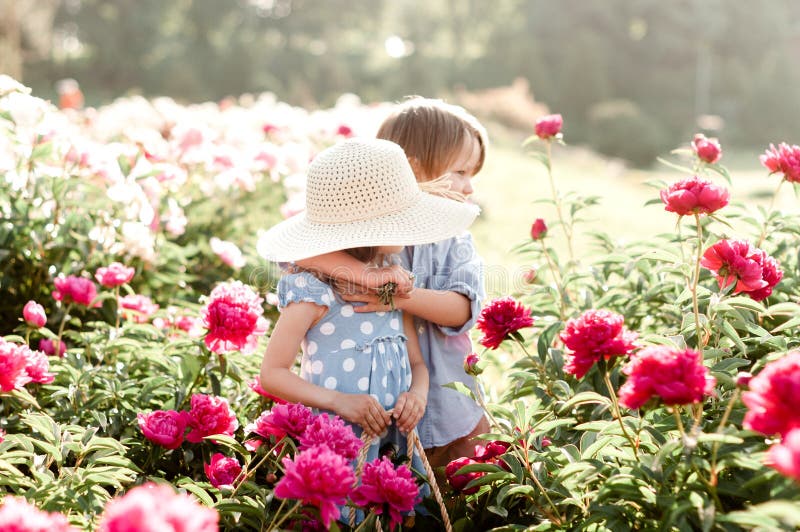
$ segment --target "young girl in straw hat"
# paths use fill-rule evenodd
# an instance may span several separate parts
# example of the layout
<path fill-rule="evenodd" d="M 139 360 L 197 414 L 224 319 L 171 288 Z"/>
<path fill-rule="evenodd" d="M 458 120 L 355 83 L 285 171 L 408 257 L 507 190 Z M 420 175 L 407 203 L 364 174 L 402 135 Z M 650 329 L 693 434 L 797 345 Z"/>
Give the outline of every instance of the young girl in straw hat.
<path fill-rule="evenodd" d="M 452 382 L 460 382 L 477 392 L 474 379 L 465 373 L 463 367 L 464 357 L 472 351 L 469 332 L 479 314 L 484 295 L 482 262 L 476 251 L 470 234 L 466 232 L 437 242 L 405 248 L 401 255 L 403 268 L 414 272 L 415 278 L 413 290 L 396 298 L 395 303 L 399 309 L 414 316 L 423 358 L 431 374 L 427 409 L 418 427 L 420 439 L 433 466 L 442 466 L 459 457 L 473 455 L 476 436 L 489 431 L 489 426 L 481 408 L 470 398 L 443 385 Z M 462 200 L 472 194 L 471 180 L 482 168 L 488 143 L 485 128 L 462 108 L 438 100 L 416 97 L 399 104 L 380 126 L 377 136 L 398 143 L 404 150 L 421 187 Z M 367 280 L 360 282 L 366 290 L 356 290 L 342 296 L 346 301 L 362 303 L 355 312 L 385 311 L 387 307 L 374 294 L 383 279 L 366 277 L 367 265 L 340 252 L 300 261 L 301 265 L 323 271 L 330 275 Z M 405 278 L 400 272 L 396 272 L 398 287 Z"/>
<path fill-rule="evenodd" d="M 405 439 L 399 433 L 413 430 L 425 411 L 428 394 L 428 376 L 411 319 L 398 310 L 364 313 L 355 312 L 358 306 L 342 300 L 332 288 L 328 277 L 299 268 L 279 279 L 278 296 L 281 313 L 264 354 L 260 378 L 264 390 L 286 400 L 333 413 L 354 425 L 355 431 L 382 436 L 370 447 L 366 460 L 377 459 L 381 447 L 390 442 L 403 451 Z M 478 212 L 477 207 L 421 192 L 402 149 L 392 142 L 378 139 L 349 139 L 321 152 L 310 164 L 307 177 L 306 211 L 271 228 L 258 242 L 259 254 L 272 261 L 291 262 L 339 250 L 348 250 L 340 255 L 381 266 L 404 246 L 439 241 L 461 233 L 471 224 Z M 303 352 L 300 377 L 291 370 L 300 346 Z"/>

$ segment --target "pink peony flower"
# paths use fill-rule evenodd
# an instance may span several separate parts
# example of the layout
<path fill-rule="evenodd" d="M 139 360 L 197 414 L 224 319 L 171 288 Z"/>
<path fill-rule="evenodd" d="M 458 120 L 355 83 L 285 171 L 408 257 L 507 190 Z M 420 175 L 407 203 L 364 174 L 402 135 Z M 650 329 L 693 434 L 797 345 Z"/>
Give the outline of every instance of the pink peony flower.
<path fill-rule="evenodd" d="M 781 443 L 775 444 L 767 451 L 766 463 L 777 470 L 782 474 L 795 480 L 800 482 L 800 428 L 789 431 Z"/>
<path fill-rule="evenodd" d="M 542 218 L 537 218 L 533 223 L 530 230 L 531 238 L 535 241 L 543 239 L 546 236 L 548 228 L 545 222 Z"/>
<path fill-rule="evenodd" d="M 31 300 L 26 303 L 23 309 L 23 318 L 28 325 L 32 327 L 39 328 L 45 326 L 47 320 L 45 311 L 43 306 Z"/>
<path fill-rule="evenodd" d="M 76 303 L 87 307 L 91 305 L 97 294 L 97 290 L 95 284 L 90 280 L 85 278 L 72 275 L 66 277 L 62 274 L 54 279 L 56 289 L 52 294 L 53 298 L 64 303 Z M 98 307 L 102 305 L 98 302 L 91 306 Z"/>
<path fill-rule="evenodd" d="M 26 346 L 22 346 L 24 350 L 27 360 L 25 370 L 33 383 L 47 384 L 53 382 L 55 377 L 49 370 L 49 361 L 46 354 L 40 351 L 35 351 L 30 349 Z"/>
<path fill-rule="evenodd" d="M 238 422 L 226 399 L 219 397 L 202 394 L 193 394 L 191 400 L 191 407 L 188 413 L 188 425 L 191 430 L 185 437 L 189 442 L 198 443 L 202 441 L 204 437 L 216 434 L 222 434 L 231 436 L 238 427 Z"/>
<path fill-rule="evenodd" d="M 25 346 L 9 342 L 0 337 L 0 391 L 7 392 L 11 391 L 17 388 L 21 388 L 32 380 L 26 369 L 29 360 L 27 353 L 30 349 Z"/>
<path fill-rule="evenodd" d="M 762 280 L 768 284 L 762 288 L 750 291 L 743 292 L 756 301 L 761 301 L 767 298 L 772 293 L 773 289 L 783 278 L 783 272 L 780 268 L 779 262 L 761 250 L 756 248 L 751 256 L 762 268 L 761 274 Z"/>
<path fill-rule="evenodd" d="M 784 437 L 792 430 L 800 427 L 800 351 L 793 351 L 781 358 L 767 364 L 761 372 L 749 381 L 749 390 L 742 394 L 742 400 L 748 409 L 743 422 L 744 428 L 768 435 L 779 434 Z"/>
<path fill-rule="evenodd" d="M 531 314 L 531 310 L 522 305 L 511 297 L 505 297 L 494 300 L 482 310 L 476 324 L 478 329 L 484 334 L 480 341 L 484 347 L 495 349 L 506 339 L 520 329 L 533 326 L 534 320 Z"/>
<path fill-rule="evenodd" d="M 769 148 L 760 158 L 762 165 L 769 169 L 771 173 L 782 173 L 785 180 L 789 182 L 800 182 L 800 146 L 794 145 L 790 146 L 786 143 L 782 143 L 776 148 L 771 143 Z"/>
<path fill-rule="evenodd" d="M 471 458 L 466 457 L 462 457 L 448 463 L 445 469 L 445 475 L 448 482 L 455 491 L 467 494 L 473 494 L 480 488 L 476 486 L 466 489 L 464 489 L 469 482 L 485 475 L 487 473 L 479 471 L 457 474 L 460 469 L 468 465 L 481 463 Z"/>
<path fill-rule="evenodd" d="M 710 270 L 716 275 L 720 289 L 725 288 L 735 283 L 733 294 L 744 292 L 756 292 L 768 286 L 768 282 L 764 280 L 761 262 L 763 258 L 755 256 L 761 251 L 751 246 L 749 242 L 744 240 L 721 240 L 706 250 L 701 260 L 701 265 Z"/>
<path fill-rule="evenodd" d="M 131 294 L 119 298 L 119 307 L 125 318 L 137 323 L 147 323 L 152 315 L 159 309 L 159 305 L 153 303 L 149 297 L 138 294 Z"/>
<path fill-rule="evenodd" d="M 127 267 L 118 262 L 112 262 L 109 266 L 98 268 L 95 274 L 95 277 L 102 286 L 109 288 L 113 288 L 129 282 L 133 277 L 135 273 L 135 269 L 131 267 Z"/>
<path fill-rule="evenodd" d="M 209 242 L 213 253 L 214 253 L 227 265 L 235 269 L 239 269 L 246 264 L 246 260 L 238 246 L 232 242 L 222 240 L 216 237 L 212 237 Z"/>
<path fill-rule="evenodd" d="M 267 439 L 273 435 L 277 441 L 288 435 L 298 440 L 315 417 L 310 409 L 299 403 L 276 404 L 271 411 L 265 411 L 253 424 L 249 424 L 245 429 L 245 433 L 256 433 Z"/>
<path fill-rule="evenodd" d="M 735 381 L 737 387 L 745 389 L 749 388 L 749 384 L 753 377 L 752 373 L 746 372 L 738 372 Z"/>
<path fill-rule="evenodd" d="M 660 196 L 665 205 L 665 211 L 673 212 L 681 216 L 697 214 L 712 214 L 728 204 L 730 196 L 728 190 L 696 176 L 688 178 L 673 184 L 667 189 L 661 191 Z"/>
<path fill-rule="evenodd" d="M 629 378 L 619 391 L 619 400 L 622 405 L 632 409 L 638 409 L 652 397 L 658 397 L 666 405 L 677 405 L 701 402 L 704 396 L 712 394 L 716 382 L 702 362 L 702 357 L 699 352 L 689 349 L 682 350 L 663 346 L 651 346 L 643 349 L 633 355 L 629 363 L 622 370 Z"/>
<path fill-rule="evenodd" d="M 351 138 L 354 134 L 352 128 L 344 124 L 342 124 L 337 128 L 336 135 L 342 136 L 346 138 Z"/>
<path fill-rule="evenodd" d="M 97 530 L 99 532 L 218 532 L 219 517 L 216 510 L 199 504 L 192 495 L 175 493 L 172 486 L 150 482 L 131 489 L 124 496 L 113 499 L 108 502 L 102 515 Z"/>
<path fill-rule="evenodd" d="M 233 488 L 233 484 L 239 476 L 242 470 L 242 467 L 236 458 L 227 457 L 221 453 L 213 453 L 209 464 L 204 463 L 204 470 L 212 486 L 219 488 Z"/>
<path fill-rule="evenodd" d="M 696 134 L 691 144 L 693 150 L 698 157 L 698 158 L 707 163 L 712 164 L 718 162 L 722 154 L 721 146 L 716 138 L 708 138 L 701 134 Z"/>
<path fill-rule="evenodd" d="M 470 353 L 465 357 L 463 365 L 464 370 L 468 375 L 477 376 L 483 372 L 483 368 L 480 364 L 480 357 L 475 353 Z"/>
<path fill-rule="evenodd" d="M 532 267 L 526 270 L 523 275 L 523 278 L 526 284 L 535 284 L 537 277 L 538 272 L 537 272 L 536 268 Z"/>
<path fill-rule="evenodd" d="M 338 505 L 343 505 L 355 480 L 355 476 L 348 460 L 323 445 L 305 449 L 296 456 L 294 460 L 288 457 L 283 458 L 285 474 L 274 488 L 274 496 L 283 499 L 297 499 L 308 505 L 316 506 L 319 510 L 322 522 L 327 528 L 339 515 Z"/>
<path fill-rule="evenodd" d="M 188 422 L 188 414 L 184 411 L 179 412 L 172 410 L 156 410 L 149 414 L 145 414 L 141 413 L 137 414 L 137 422 L 143 434 L 147 439 L 156 444 L 168 449 L 177 449 L 183 442 Z"/>
<path fill-rule="evenodd" d="M 278 397 L 271 394 L 265 390 L 263 388 L 260 383 L 260 379 L 257 377 L 253 377 L 248 383 L 248 387 L 254 392 L 279 404 L 285 404 L 286 401 Z"/>
<path fill-rule="evenodd" d="M 51 513 L 41 510 L 29 503 L 23 497 L 5 496 L 0 504 L 0 529 L 4 532 L 79 532 L 79 528 L 72 526 L 64 515 L 56 512 Z"/>
<path fill-rule="evenodd" d="M 559 114 L 554 114 L 541 117 L 536 120 L 534 129 L 537 136 L 542 139 L 549 139 L 559 134 L 563 124 L 563 117 Z"/>
<path fill-rule="evenodd" d="M 65 342 L 63 339 L 59 342 L 58 340 L 52 340 L 44 338 L 39 340 L 39 345 L 38 343 L 39 350 L 50 356 L 54 356 L 56 353 L 55 344 L 58 343 L 59 345 L 59 351 L 58 356 L 63 357 L 66 351 L 67 347 Z"/>
<path fill-rule="evenodd" d="M 355 434 L 350 426 L 337 416 L 330 416 L 325 412 L 315 417 L 306 427 L 299 439 L 300 450 L 316 446 L 324 445 L 334 452 L 349 460 L 353 460 L 358 456 L 358 452 L 364 444 Z"/>
<path fill-rule="evenodd" d="M 482 462 L 488 462 L 503 455 L 507 451 L 510 446 L 510 443 L 497 440 L 489 442 L 485 445 L 476 445 L 473 457 L 473 459 Z"/>
<path fill-rule="evenodd" d="M 612 356 L 627 355 L 636 347 L 634 343 L 637 337 L 636 333 L 630 332 L 624 329 L 624 319 L 621 315 L 605 310 L 597 310 L 593 309 L 585 312 L 579 317 L 568 320 L 564 330 L 560 334 L 560 338 L 571 352 L 567 354 L 565 358 L 564 371 L 574 375 L 578 378 L 582 378 L 591 367 L 603 357 L 607 360 Z"/>
<path fill-rule="evenodd" d="M 252 353 L 257 346 L 258 336 L 264 335 L 268 327 L 268 323 L 263 316 L 262 299 L 252 291 L 250 287 L 246 286 L 239 281 L 219 284 L 210 294 L 208 303 L 201 311 L 204 326 L 209 329 L 205 339 L 206 346 L 215 353 L 222 353 L 239 350 L 246 354 Z"/>
<path fill-rule="evenodd" d="M 390 530 L 402 522 L 402 512 L 410 512 L 419 500 L 419 488 L 413 478 L 408 466 L 402 465 L 396 468 L 388 458 L 384 457 L 375 460 L 364 465 L 361 483 L 351 494 L 351 500 L 359 506 L 371 510 L 377 515 L 382 515 L 385 511 L 390 515 Z"/>

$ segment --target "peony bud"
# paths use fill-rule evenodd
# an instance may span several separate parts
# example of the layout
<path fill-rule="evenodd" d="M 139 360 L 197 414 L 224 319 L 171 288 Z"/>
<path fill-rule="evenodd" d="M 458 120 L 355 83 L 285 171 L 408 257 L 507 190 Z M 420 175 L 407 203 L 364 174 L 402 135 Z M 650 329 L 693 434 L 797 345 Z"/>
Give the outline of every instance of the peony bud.
<path fill-rule="evenodd" d="M 534 284 L 536 280 L 537 276 L 537 271 L 535 268 L 531 267 L 523 274 L 523 278 L 526 283 L 529 284 Z"/>
<path fill-rule="evenodd" d="M 549 139 L 559 134 L 563 124 L 563 117 L 559 114 L 554 114 L 541 117 L 535 121 L 535 134 L 542 139 Z"/>
<path fill-rule="evenodd" d="M 470 353 L 465 357 L 463 366 L 465 372 L 469 375 L 476 376 L 480 375 L 483 371 L 483 365 L 480 360 L 479 356 L 475 353 Z"/>
<path fill-rule="evenodd" d="M 698 158 L 710 164 L 716 163 L 721 158 L 722 152 L 719 142 L 716 138 L 707 138 L 702 134 L 696 134 L 691 144 L 694 151 Z"/>
<path fill-rule="evenodd" d="M 739 372 L 736 377 L 736 387 L 747 389 L 753 376 L 750 372 Z"/>
<path fill-rule="evenodd" d="M 43 306 L 31 300 L 26 303 L 23 309 L 23 317 L 26 323 L 32 327 L 37 328 L 43 327 L 46 323 L 46 315 Z"/>
<path fill-rule="evenodd" d="M 547 227 L 545 221 L 541 218 L 537 218 L 533 223 L 531 227 L 530 233 L 533 240 L 541 240 L 546 236 L 547 232 Z"/>

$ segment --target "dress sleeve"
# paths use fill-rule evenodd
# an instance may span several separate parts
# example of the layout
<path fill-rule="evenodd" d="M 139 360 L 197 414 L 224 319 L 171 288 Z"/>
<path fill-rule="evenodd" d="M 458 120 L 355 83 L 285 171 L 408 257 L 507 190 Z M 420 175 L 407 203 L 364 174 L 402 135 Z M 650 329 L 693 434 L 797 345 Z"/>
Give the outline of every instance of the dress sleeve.
<path fill-rule="evenodd" d="M 470 319 L 459 328 L 438 326 L 442 333 L 451 336 L 462 334 L 472 328 L 480 313 L 482 301 L 485 297 L 483 281 L 483 261 L 477 253 L 471 235 L 467 234 L 453 238 L 450 246 L 442 251 L 443 256 L 439 256 L 439 266 L 431 279 L 431 288 L 439 290 L 452 291 L 466 296 L 470 301 Z"/>
<path fill-rule="evenodd" d="M 280 278 L 277 290 L 279 305 L 281 309 L 294 302 L 308 302 L 329 308 L 334 300 L 334 295 L 330 286 L 319 279 L 309 272 L 300 272 L 285 275 Z"/>

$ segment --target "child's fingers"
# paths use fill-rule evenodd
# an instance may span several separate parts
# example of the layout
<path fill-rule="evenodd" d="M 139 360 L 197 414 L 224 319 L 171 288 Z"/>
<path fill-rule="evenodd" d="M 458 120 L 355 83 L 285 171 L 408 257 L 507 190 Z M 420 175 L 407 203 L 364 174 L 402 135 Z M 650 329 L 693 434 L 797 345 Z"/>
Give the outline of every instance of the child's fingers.
<path fill-rule="evenodd" d="M 397 420 L 401 419 L 403 414 L 404 409 L 407 401 L 405 394 L 401 394 L 398 398 L 392 412 L 392 417 Z"/>

